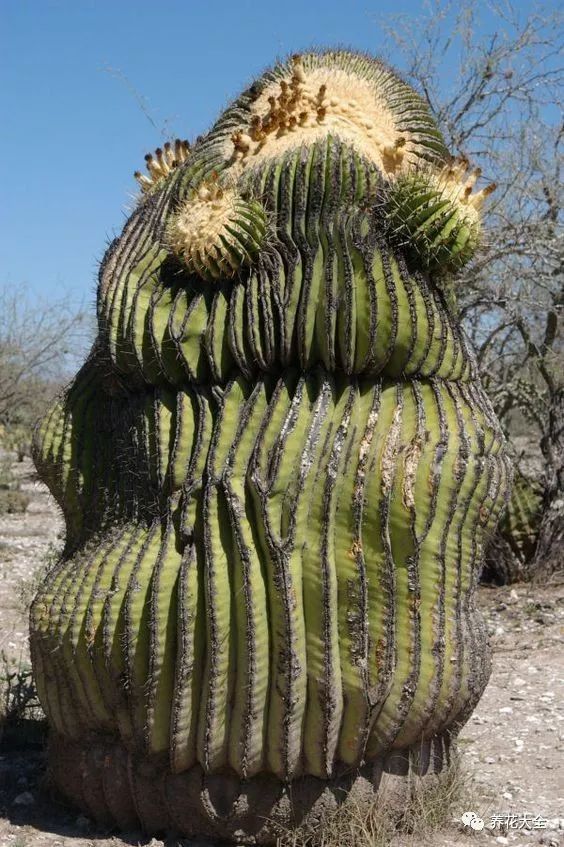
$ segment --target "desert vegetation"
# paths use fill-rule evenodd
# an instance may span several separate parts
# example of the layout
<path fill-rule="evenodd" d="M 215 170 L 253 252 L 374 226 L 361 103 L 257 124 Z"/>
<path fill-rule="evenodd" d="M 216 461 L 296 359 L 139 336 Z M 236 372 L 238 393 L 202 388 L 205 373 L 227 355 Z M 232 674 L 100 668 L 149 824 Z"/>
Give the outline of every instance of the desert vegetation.
<path fill-rule="evenodd" d="M 20 462 L 30 456 L 33 427 L 51 399 L 68 380 L 74 363 L 88 344 L 88 321 L 83 311 L 63 296 L 52 302 L 34 295 L 29 288 L 6 283 L 0 287 L 0 513 L 24 512 L 29 502 L 28 496 L 20 490 L 19 480 L 12 467 L 14 457 Z"/>

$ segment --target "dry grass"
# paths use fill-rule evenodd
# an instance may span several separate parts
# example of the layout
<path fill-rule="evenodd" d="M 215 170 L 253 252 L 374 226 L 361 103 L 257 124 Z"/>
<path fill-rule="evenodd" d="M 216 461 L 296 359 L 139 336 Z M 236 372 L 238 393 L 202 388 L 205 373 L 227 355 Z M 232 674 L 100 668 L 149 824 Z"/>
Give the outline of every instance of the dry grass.
<path fill-rule="evenodd" d="M 29 505 L 30 499 L 25 493 L 17 490 L 0 490 L 0 515 L 5 514 L 17 514 L 24 513 Z"/>
<path fill-rule="evenodd" d="M 431 844 L 433 834 L 452 823 L 453 819 L 460 815 L 465 803 L 469 803 L 471 775 L 462 769 L 459 757 L 453 756 L 451 763 L 440 775 L 427 777 L 423 779 L 414 777 L 407 784 L 404 804 L 392 803 L 385 792 L 379 792 L 376 798 L 347 798 L 338 809 L 328 814 L 315 830 L 305 828 L 289 831 L 278 839 L 277 847 L 385 847 L 395 844 L 407 847 L 412 835 L 416 836 L 418 841 L 428 838 Z"/>
<path fill-rule="evenodd" d="M 44 716 L 37 696 L 30 663 L 23 660 L 8 656 L 4 651 L 0 651 L 0 728 L 10 723 L 18 723 L 28 720 L 40 720 Z"/>
<path fill-rule="evenodd" d="M 406 833 L 429 834 L 443 827 L 461 813 L 464 803 L 470 803 L 473 792 L 470 772 L 463 768 L 460 757 L 454 754 L 448 767 L 440 775 L 423 780 L 415 780 L 411 786 L 409 802 L 401 819 L 399 829 Z"/>
<path fill-rule="evenodd" d="M 20 657 L 9 656 L 3 649 L 0 653 L 0 750 L 4 752 L 14 749 L 24 749 L 28 747 L 41 747 L 44 743 L 46 731 L 46 719 L 38 698 L 30 662 Z"/>

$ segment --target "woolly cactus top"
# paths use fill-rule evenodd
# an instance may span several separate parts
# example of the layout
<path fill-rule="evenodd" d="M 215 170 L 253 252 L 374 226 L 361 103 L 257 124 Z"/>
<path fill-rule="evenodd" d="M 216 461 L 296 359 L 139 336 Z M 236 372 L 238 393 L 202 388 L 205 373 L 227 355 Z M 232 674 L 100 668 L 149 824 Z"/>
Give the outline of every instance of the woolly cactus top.
<path fill-rule="evenodd" d="M 215 125 L 190 153 L 188 143 L 177 141 L 174 150 L 170 144 L 146 157 L 149 176 L 135 174 L 145 193 L 162 184 L 177 165 L 187 162 L 178 192 L 189 209 L 182 213 L 194 219 L 209 217 L 198 202 L 210 199 L 204 186 L 211 173 L 233 195 L 236 186 L 244 192 L 254 171 L 266 169 L 271 161 L 287 158 L 289 153 L 335 137 L 375 168 L 388 192 L 386 213 L 392 222 L 392 232 L 398 242 L 411 240 L 425 267 L 456 269 L 471 257 L 478 238 L 480 206 L 494 185 L 474 194 L 472 190 L 481 171 L 467 175 L 467 160 L 452 161 L 440 133 L 424 101 L 382 63 L 370 57 L 341 51 L 295 55 L 267 72 L 227 108 Z M 198 233 L 187 230 L 182 241 L 177 230 L 171 244 L 182 254 L 197 250 Z M 209 230 L 202 226 L 198 237 L 208 236 Z M 230 219 L 224 203 L 226 227 Z M 430 216 L 434 225 L 429 234 Z M 215 212 L 216 227 L 220 216 Z"/>
<path fill-rule="evenodd" d="M 304 144 L 309 145 L 331 134 L 338 136 L 386 174 L 394 174 L 420 161 L 443 162 L 448 159 L 448 152 L 434 121 L 422 99 L 382 63 L 368 56 L 342 51 L 326 51 L 295 56 L 269 70 L 227 108 L 210 131 L 193 149 L 191 156 L 193 164 L 205 162 L 204 179 L 210 168 L 218 171 L 229 170 L 231 179 L 269 159 L 276 158 Z M 153 183 L 161 176 L 161 155 L 148 162 Z M 142 185 L 148 189 L 148 180 L 142 179 Z"/>

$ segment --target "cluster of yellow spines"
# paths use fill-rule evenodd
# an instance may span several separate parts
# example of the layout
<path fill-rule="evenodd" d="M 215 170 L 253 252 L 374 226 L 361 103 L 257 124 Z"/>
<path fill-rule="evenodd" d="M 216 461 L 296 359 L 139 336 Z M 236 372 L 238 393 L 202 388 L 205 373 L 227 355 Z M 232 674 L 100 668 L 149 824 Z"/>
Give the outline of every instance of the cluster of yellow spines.
<path fill-rule="evenodd" d="M 377 98 L 367 82 L 355 79 L 356 88 L 354 97 L 351 92 L 351 76 L 347 72 L 329 67 L 309 69 L 304 68 L 301 56 L 295 54 L 292 58 L 292 70 L 290 75 L 267 86 L 252 105 L 249 128 L 236 130 L 231 136 L 233 147 L 232 162 L 245 166 L 261 155 L 277 155 L 284 149 L 311 140 L 316 135 L 322 136 L 333 131 L 351 140 L 360 151 L 379 164 L 385 171 L 394 173 L 404 165 L 408 136 L 398 133 L 395 120 L 383 100 Z"/>
<path fill-rule="evenodd" d="M 235 149 L 235 160 L 242 158 L 250 152 L 257 152 L 265 143 L 270 135 L 282 136 L 289 132 L 295 132 L 300 128 L 324 123 L 330 103 L 326 98 L 327 86 L 323 82 L 315 91 L 307 86 L 306 78 L 300 56 L 293 56 L 293 71 L 289 81 L 282 79 L 279 83 L 279 93 L 268 95 L 268 112 L 263 116 L 254 113 L 248 135 L 241 131 L 233 132 L 232 139 Z"/>
<path fill-rule="evenodd" d="M 190 151 L 190 146 L 187 140 L 176 139 L 174 145 L 170 142 L 166 142 L 162 148 L 157 148 L 154 154 L 148 153 L 145 157 L 146 166 L 148 171 L 148 176 L 137 171 L 133 174 L 144 192 L 148 191 L 165 178 L 177 167 L 187 159 Z"/>
<path fill-rule="evenodd" d="M 250 262 L 262 245 L 266 229 L 266 217 L 260 203 L 244 200 L 234 186 L 222 186 L 215 172 L 211 178 L 201 183 L 188 200 L 183 203 L 171 220 L 168 232 L 169 246 L 184 262 L 189 270 L 206 278 L 232 277 L 242 264 Z"/>
<path fill-rule="evenodd" d="M 453 202 L 463 205 L 469 213 L 477 215 L 481 209 L 485 200 L 497 187 L 493 182 L 474 194 L 473 190 L 482 173 L 481 168 L 475 168 L 471 171 L 469 160 L 465 157 L 459 157 L 454 159 L 437 173 L 431 180 L 439 191 Z"/>

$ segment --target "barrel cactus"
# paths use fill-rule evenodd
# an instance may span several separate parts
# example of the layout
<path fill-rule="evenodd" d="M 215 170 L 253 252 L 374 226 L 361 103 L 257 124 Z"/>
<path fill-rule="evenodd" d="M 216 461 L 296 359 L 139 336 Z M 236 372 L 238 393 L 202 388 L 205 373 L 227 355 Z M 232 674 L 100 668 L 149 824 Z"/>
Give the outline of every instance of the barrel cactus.
<path fill-rule="evenodd" d="M 273 843 L 280 828 L 311 820 L 359 785 L 375 792 L 383 774 L 438 772 L 448 759 L 449 744 L 480 698 L 490 673 L 486 631 L 474 599 L 482 552 L 508 494 L 510 471 L 500 429 L 479 381 L 475 360 L 453 313 L 453 273 L 471 257 L 479 236 L 479 208 L 489 189 L 476 192 L 465 161 L 453 161 L 423 100 L 383 64 L 364 55 L 332 50 L 293 57 L 269 70 L 246 90 L 193 147 L 179 141 L 148 157 L 139 203 L 102 262 L 98 292 L 98 337 L 87 362 L 39 425 L 35 440 L 36 467 L 64 511 L 67 533 L 63 556 L 42 582 L 31 611 L 31 645 L 37 684 L 52 730 L 49 764 L 59 789 L 97 819 L 110 823 L 253 843 Z"/>
<path fill-rule="evenodd" d="M 543 503 L 542 486 L 536 481 L 518 472 L 515 477 L 514 487 L 505 512 L 499 525 L 499 531 L 521 562 L 526 563 L 530 561 L 534 552 L 539 531 Z"/>
<path fill-rule="evenodd" d="M 542 483 L 518 470 L 515 474 L 513 488 L 506 509 L 502 515 L 496 531 L 486 549 L 482 580 L 502 585 L 530 579 L 531 575 L 531 566 L 533 562 L 540 530 L 544 500 Z"/>

